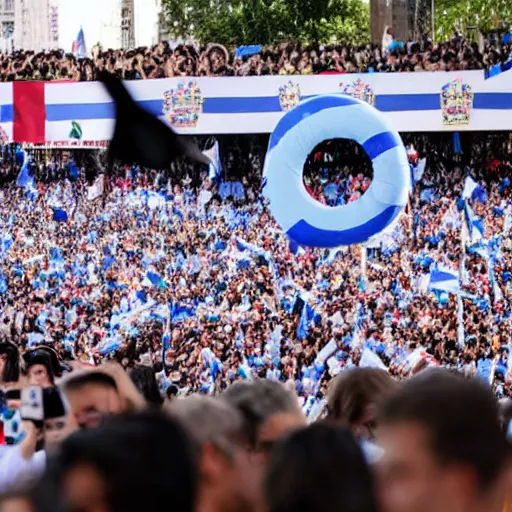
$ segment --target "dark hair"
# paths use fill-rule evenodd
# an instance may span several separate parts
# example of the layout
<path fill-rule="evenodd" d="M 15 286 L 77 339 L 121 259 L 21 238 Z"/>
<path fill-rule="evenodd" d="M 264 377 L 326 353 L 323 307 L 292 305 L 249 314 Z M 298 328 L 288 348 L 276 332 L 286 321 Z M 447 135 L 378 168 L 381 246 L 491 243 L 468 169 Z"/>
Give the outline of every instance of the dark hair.
<path fill-rule="evenodd" d="M 232 385 L 223 393 L 222 397 L 241 412 L 244 418 L 245 428 L 247 437 L 253 447 L 257 444 L 258 430 L 271 416 L 280 413 L 292 413 L 296 412 L 300 414 L 300 409 L 295 395 L 291 392 L 280 382 L 263 379 L 259 379 L 248 382 L 237 382 Z"/>
<path fill-rule="evenodd" d="M 0 377 L 2 383 L 18 382 L 20 375 L 20 357 L 18 347 L 12 343 L 8 342 L 3 342 L 5 343 L 0 343 L 0 355 L 6 354 L 6 359 L 3 373 Z"/>
<path fill-rule="evenodd" d="M 37 504 L 40 511 L 42 505 L 45 510 L 63 510 L 63 504 L 54 503 L 62 493 L 63 481 L 71 469 L 83 464 L 90 466 L 100 474 L 107 490 L 108 509 L 112 512 L 138 512 L 148 509 L 148 502 L 154 510 L 167 508 L 171 499 L 173 512 L 193 512 L 197 482 L 197 474 L 190 440 L 181 426 L 174 420 L 160 413 L 148 411 L 140 414 L 125 414 L 110 418 L 101 428 L 76 432 L 63 442 L 54 458 L 49 459 L 47 473 L 38 487 L 39 495 L 47 503 Z"/>
<path fill-rule="evenodd" d="M 270 512 L 329 512 L 335 510 L 346 512 L 373 512 L 377 510 L 370 471 L 360 447 L 348 429 L 322 423 L 318 423 L 293 433 L 275 446 L 270 459 L 265 488 Z"/>
<path fill-rule="evenodd" d="M 328 414 L 327 419 L 331 421 L 335 421 L 349 426 L 359 421 L 364 413 L 365 407 L 372 403 L 376 403 L 381 399 L 394 391 L 397 385 L 387 371 L 373 368 L 362 368 L 358 367 L 346 370 L 340 373 L 332 382 L 328 391 Z"/>
<path fill-rule="evenodd" d="M 76 375 L 71 374 L 68 378 L 63 381 L 61 385 L 65 392 L 75 391 L 89 384 L 97 384 L 117 390 L 117 385 L 113 377 L 100 371 L 83 371 L 85 372 L 74 374 Z"/>
<path fill-rule="evenodd" d="M 165 392 L 168 399 L 170 399 L 177 396 L 179 392 L 179 389 L 177 385 L 173 384 L 172 384 L 168 386 Z"/>
<path fill-rule="evenodd" d="M 48 388 L 43 388 L 43 395 L 44 419 L 59 418 L 65 416 L 67 412 L 61 393 L 59 389 L 55 387 Z"/>
<path fill-rule="evenodd" d="M 431 449 L 435 458 L 442 464 L 457 463 L 472 467 L 476 471 L 481 489 L 484 490 L 493 483 L 501 471 L 509 455 L 510 451 L 505 436 L 500 427 L 498 405 L 488 385 L 479 379 L 466 379 L 462 375 L 443 369 L 426 369 L 405 382 L 380 408 L 378 422 L 386 424 L 405 421 L 420 425 L 427 430 Z"/>
<path fill-rule="evenodd" d="M 132 381 L 148 403 L 154 405 L 160 406 L 164 402 L 159 390 L 155 374 L 152 368 L 148 366 L 138 365 L 131 370 L 129 375 Z"/>

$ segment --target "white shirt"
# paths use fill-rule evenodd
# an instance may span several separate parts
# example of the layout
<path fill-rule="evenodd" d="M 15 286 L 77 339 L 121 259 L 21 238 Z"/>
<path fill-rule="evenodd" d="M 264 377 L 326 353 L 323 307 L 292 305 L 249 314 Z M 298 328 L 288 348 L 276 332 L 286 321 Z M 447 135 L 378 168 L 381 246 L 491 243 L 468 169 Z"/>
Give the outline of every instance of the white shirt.
<path fill-rule="evenodd" d="M 0 459 L 0 494 L 12 492 L 23 488 L 42 475 L 46 467 L 46 455 L 45 451 L 40 451 L 35 453 L 32 458 L 27 460 L 22 457 L 20 445 L 12 447 L 7 447 L 3 450 Z"/>

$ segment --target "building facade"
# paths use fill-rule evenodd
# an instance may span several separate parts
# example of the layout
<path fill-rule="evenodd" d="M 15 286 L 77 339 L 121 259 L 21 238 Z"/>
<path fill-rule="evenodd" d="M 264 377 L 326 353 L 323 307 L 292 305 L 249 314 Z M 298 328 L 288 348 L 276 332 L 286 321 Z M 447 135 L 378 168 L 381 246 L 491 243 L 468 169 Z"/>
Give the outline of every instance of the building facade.
<path fill-rule="evenodd" d="M 14 0 L 0 0 L 0 51 L 7 52 L 12 52 L 14 48 L 14 38 L 15 16 Z"/>
<path fill-rule="evenodd" d="M 59 47 L 59 11 L 58 0 L 14 0 L 14 47 L 17 49 L 27 49 L 38 51 L 56 49 Z M 0 0 L 6 5 L 8 0 Z"/>
<path fill-rule="evenodd" d="M 121 47 L 126 49 L 127 48 L 133 48 L 135 45 L 135 24 L 134 13 L 135 9 L 134 4 L 134 0 L 122 0 L 121 5 Z"/>

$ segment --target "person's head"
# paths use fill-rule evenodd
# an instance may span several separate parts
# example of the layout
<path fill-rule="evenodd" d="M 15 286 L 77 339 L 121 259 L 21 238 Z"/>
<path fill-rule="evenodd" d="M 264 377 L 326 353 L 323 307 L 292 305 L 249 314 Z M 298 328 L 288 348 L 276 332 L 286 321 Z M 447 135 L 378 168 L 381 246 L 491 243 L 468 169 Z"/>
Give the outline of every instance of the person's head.
<path fill-rule="evenodd" d="M 273 444 L 291 430 L 306 425 L 306 420 L 300 408 L 297 397 L 281 383 L 270 380 L 259 379 L 250 382 L 244 381 L 236 382 L 224 392 L 223 398 L 238 409 L 243 415 L 250 449 L 264 456 L 268 456 Z"/>
<path fill-rule="evenodd" d="M 50 387 L 54 386 L 55 376 L 54 365 L 52 361 L 52 355 L 44 348 L 39 348 L 26 352 L 24 356 L 26 367 L 26 372 L 29 385 L 41 387 Z"/>
<path fill-rule="evenodd" d="M 110 418 L 98 429 L 83 430 L 76 432 L 64 441 L 54 457 L 49 459 L 47 474 L 38 488 L 40 499 L 44 499 L 46 509 L 88 512 L 139 512 L 143 510 L 164 510 L 170 507 L 177 512 L 193 512 L 196 490 L 196 471 L 191 442 L 181 426 L 174 420 L 156 412 L 146 412 L 138 414 L 125 414 Z"/>
<path fill-rule="evenodd" d="M 328 410 L 327 421 L 349 427 L 358 440 L 373 440 L 376 426 L 376 408 L 383 399 L 388 396 L 396 389 L 397 385 L 388 372 L 379 369 L 358 367 L 345 370 L 338 375 L 332 382 L 328 391 Z"/>
<path fill-rule="evenodd" d="M 179 391 L 179 387 L 175 384 L 170 384 L 165 391 L 166 401 L 166 403 L 170 404 L 172 402 L 177 398 Z"/>
<path fill-rule="evenodd" d="M 348 429 L 324 423 L 319 423 L 294 432 L 276 444 L 269 462 L 265 488 L 269 512 L 328 512 L 337 510 L 345 512 L 375 512 L 377 508 L 371 475 L 363 454 L 356 440 Z"/>
<path fill-rule="evenodd" d="M 196 443 L 200 483 L 199 492 L 199 503 L 209 503 L 210 510 L 241 512 L 255 510 L 261 499 L 261 473 L 259 465 L 254 465 L 248 449 L 243 417 L 239 411 L 221 398 L 215 398 L 196 395 L 177 400 L 167 407 L 168 412 L 182 424 Z"/>
<path fill-rule="evenodd" d="M 163 404 L 163 399 L 160 393 L 154 370 L 150 366 L 138 365 L 131 370 L 129 374 L 132 381 L 148 403 L 155 406 L 159 406 Z"/>
<path fill-rule="evenodd" d="M 396 392 L 383 403 L 378 414 L 379 427 L 377 431 L 379 444 L 385 451 L 379 464 L 380 490 L 385 511 L 398 512 L 439 512 L 461 510 L 475 511 L 481 509 L 490 512 L 503 505 L 503 496 L 507 491 L 506 485 L 499 485 L 509 458 L 510 449 L 501 428 L 496 400 L 487 384 L 477 379 L 466 379 L 458 374 L 443 369 L 427 369 L 406 381 Z"/>
<path fill-rule="evenodd" d="M 80 428 L 96 428 L 101 424 L 106 416 L 123 412 L 123 404 L 115 381 L 113 377 L 101 371 L 84 371 L 71 375 L 62 381 L 62 387 L 63 390 L 69 403 L 71 412 Z"/>
<path fill-rule="evenodd" d="M 9 342 L 2 342 L 0 345 L 0 384 L 18 382 L 20 375 L 20 354 L 17 346 Z"/>

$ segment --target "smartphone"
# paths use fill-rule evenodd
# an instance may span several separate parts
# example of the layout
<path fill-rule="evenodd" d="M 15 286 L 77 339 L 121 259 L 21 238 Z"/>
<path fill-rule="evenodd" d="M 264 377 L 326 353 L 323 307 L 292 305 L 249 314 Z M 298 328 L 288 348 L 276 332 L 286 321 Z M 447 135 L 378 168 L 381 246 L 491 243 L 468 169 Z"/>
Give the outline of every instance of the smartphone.
<path fill-rule="evenodd" d="M 40 387 L 31 386 L 33 387 L 24 388 L 21 392 L 21 405 L 20 412 L 22 420 L 29 420 L 37 422 L 42 422 L 44 419 L 43 394 L 43 389 Z"/>

